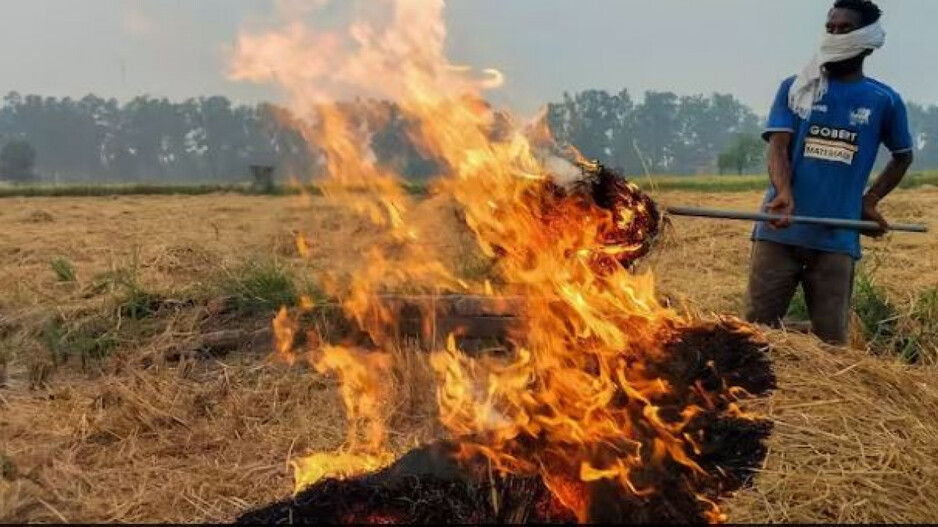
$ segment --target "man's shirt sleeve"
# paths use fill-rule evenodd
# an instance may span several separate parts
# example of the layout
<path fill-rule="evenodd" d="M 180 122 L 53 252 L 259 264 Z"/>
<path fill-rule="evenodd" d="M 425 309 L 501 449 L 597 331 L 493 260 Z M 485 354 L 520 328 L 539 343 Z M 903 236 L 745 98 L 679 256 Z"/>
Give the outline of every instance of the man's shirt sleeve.
<path fill-rule="evenodd" d="M 894 94 L 892 103 L 886 110 L 883 121 L 882 142 L 892 153 L 903 153 L 912 151 L 914 145 L 908 121 L 907 106 L 898 94 Z"/>
<path fill-rule="evenodd" d="M 789 90 L 795 78 L 790 78 L 781 83 L 769 114 L 768 120 L 764 131 L 762 135 L 763 139 L 767 141 L 772 134 L 776 132 L 787 132 L 794 133 L 796 129 L 797 118 L 796 114 L 792 111 L 789 105 Z"/>

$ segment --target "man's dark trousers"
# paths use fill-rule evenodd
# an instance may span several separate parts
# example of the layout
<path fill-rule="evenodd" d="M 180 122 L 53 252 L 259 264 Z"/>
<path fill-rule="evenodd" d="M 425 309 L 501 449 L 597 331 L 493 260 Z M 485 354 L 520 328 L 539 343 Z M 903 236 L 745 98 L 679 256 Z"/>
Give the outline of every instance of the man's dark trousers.
<path fill-rule="evenodd" d="M 816 250 L 812 249 L 757 240 L 753 244 L 749 282 L 747 318 L 750 322 L 779 327 L 785 315 L 799 283 L 803 286 L 814 333 L 825 342 L 842 346 L 848 342 L 851 299 L 853 291 L 855 262 L 851 255 Z"/>

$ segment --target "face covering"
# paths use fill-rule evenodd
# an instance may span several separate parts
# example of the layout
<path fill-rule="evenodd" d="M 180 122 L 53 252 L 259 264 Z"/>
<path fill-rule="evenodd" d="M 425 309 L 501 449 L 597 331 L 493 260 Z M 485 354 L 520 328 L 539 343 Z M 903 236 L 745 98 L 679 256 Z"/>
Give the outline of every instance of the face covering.
<path fill-rule="evenodd" d="M 825 34 L 817 52 L 810 62 L 797 77 L 791 87 L 789 94 L 789 106 L 795 113 L 803 119 L 807 119 L 810 115 L 813 105 L 827 93 L 828 85 L 828 79 L 823 69 L 824 64 L 852 59 L 867 51 L 881 48 L 885 42 L 885 31 L 878 22 L 846 34 Z"/>

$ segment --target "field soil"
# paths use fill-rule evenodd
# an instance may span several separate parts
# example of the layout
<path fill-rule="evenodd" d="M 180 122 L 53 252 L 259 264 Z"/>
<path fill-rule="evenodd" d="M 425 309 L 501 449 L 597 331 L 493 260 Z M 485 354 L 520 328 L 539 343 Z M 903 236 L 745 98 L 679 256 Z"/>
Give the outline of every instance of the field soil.
<path fill-rule="evenodd" d="M 350 270 L 367 266 L 373 228 L 318 198 L 221 195 L 54 198 L 7 198 L 0 203 L 0 522 L 227 522 L 246 510 L 284 497 L 293 490 L 289 458 L 308 451 L 338 448 L 345 438 L 345 421 L 334 381 L 301 366 L 289 367 L 271 360 L 270 310 L 232 313 L 217 296 L 217 286 L 247 263 L 275 260 L 303 284 L 324 269 Z M 757 406 L 777 422 L 766 465 L 753 486 L 728 504 L 731 521 L 921 522 L 938 518 L 938 377 L 933 367 L 910 367 L 857 350 L 834 350 L 807 336 L 766 330 L 779 378 L 779 392 Z M 698 316 L 742 313 L 751 223 L 672 217 L 654 253 L 643 264 L 654 272 L 660 295 Z M 925 289 L 938 287 L 938 236 L 893 233 L 882 240 L 865 240 L 864 268 L 899 304 Z M 432 393 L 424 393 L 423 386 L 408 386 L 391 422 L 391 441 L 401 452 L 440 433 L 432 417 Z M 938 189 L 897 190 L 882 207 L 893 221 L 938 223 Z M 750 210 L 758 208 L 761 192 L 713 193 L 666 191 L 654 193 L 660 204 Z M 94 333 L 93 352 L 107 334 L 107 354 L 62 357 L 49 342 L 49 320 L 57 320 L 71 343 L 104 313 L 112 328 Z M 147 321 L 128 316 L 114 300 L 116 275 L 126 276 L 132 292 L 158 293 Z M 428 238 L 457 261 L 469 242 L 441 225 Z M 303 232 L 314 258 L 301 259 L 294 239 Z M 413 376 L 427 375 L 420 357 L 409 357 Z M 51 262 L 66 261 L 76 276 L 68 280 Z M 224 346 L 206 345 L 206 334 L 225 342 Z M 446 207 L 431 199 L 415 207 Z"/>

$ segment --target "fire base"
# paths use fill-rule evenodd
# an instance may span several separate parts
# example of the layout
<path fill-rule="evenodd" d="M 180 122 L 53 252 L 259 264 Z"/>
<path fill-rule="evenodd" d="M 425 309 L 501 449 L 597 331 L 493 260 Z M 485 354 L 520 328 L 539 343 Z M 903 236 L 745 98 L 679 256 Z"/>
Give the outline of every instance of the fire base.
<path fill-rule="evenodd" d="M 330 524 L 395 523 L 575 523 L 576 517 L 554 497 L 537 474 L 529 477 L 492 475 L 487 462 L 481 459 L 455 461 L 456 442 L 440 442 L 414 450 L 383 471 L 344 481 L 325 480 L 284 501 L 248 512 L 239 519 L 239 523 L 321 523 Z M 578 495 L 589 504 L 587 520 L 596 523 L 705 523 L 712 506 L 730 493 L 750 483 L 755 468 L 760 466 L 766 454 L 765 440 L 771 432 L 770 422 L 729 412 L 729 401 L 713 404 L 688 425 L 686 432 L 701 439 L 691 457 L 707 474 L 700 474 L 670 459 L 662 463 L 647 463 L 634 471 L 631 479 L 638 485 L 657 489 L 648 496 L 639 497 L 610 482 L 574 483 Z M 695 401 L 700 388 L 717 393 L 721 385 L 740 387 L 753 396 L 763 396 L 776 386 L 765 345 L 737 323 L 726 322 L 680 330 L 668 345 L 668 361 L 653 365 L 655 372 L 675 387 L 680 399 L 672 401 L 676 407 Z M 529 448 L 537 449 L 537 438 L 533 438 Z M 662 401 L 662 412 L 666 414 L 668 401 Z"/>

